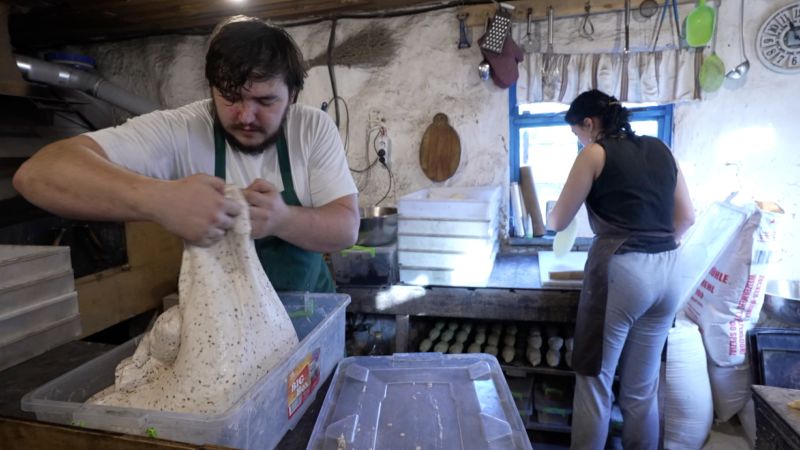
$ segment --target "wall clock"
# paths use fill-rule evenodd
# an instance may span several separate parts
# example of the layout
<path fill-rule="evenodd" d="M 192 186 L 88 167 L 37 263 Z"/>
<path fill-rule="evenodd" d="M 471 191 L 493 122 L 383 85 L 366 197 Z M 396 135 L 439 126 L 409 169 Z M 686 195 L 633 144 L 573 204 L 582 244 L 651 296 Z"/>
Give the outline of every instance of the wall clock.
<path fill-rule="evenodd" d="M 800 73 L 800 2 L 794 2 L 780 8 L 764 21 L 758 32 L 756 40 L 756 49 L 759 59 L 767 68 L 779 73 L 796 74 Z"/>

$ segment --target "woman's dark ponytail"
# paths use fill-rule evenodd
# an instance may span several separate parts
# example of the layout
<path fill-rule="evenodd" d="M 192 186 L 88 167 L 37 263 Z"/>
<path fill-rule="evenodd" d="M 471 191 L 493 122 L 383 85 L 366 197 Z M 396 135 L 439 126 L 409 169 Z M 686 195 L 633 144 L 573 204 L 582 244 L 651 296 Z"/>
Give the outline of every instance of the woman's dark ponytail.
<path fill-rule="evenodd" d="M 614 97 L 597 90 L 590 90 L 580 94 L 571 104 L 564 120 L 571 125 L 580 125 L 585 118 L 599 117 L 602 128 L 602 137 L 609 138 L 635 137 L 629 122 L 629 111 Z"/>

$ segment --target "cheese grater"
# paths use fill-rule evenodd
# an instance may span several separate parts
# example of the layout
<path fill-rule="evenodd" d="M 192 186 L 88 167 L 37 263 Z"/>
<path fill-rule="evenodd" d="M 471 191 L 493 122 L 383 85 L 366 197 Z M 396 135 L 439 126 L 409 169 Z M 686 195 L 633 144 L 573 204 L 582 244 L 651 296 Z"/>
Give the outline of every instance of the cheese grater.
<path fill-rule="evenodd" d="M 481 44 L 482 49 L 498 54 L 502 53 L 504 43 L 510 29 L 511 23 L 511 13 L 501 7 L 496 13 Z"/>

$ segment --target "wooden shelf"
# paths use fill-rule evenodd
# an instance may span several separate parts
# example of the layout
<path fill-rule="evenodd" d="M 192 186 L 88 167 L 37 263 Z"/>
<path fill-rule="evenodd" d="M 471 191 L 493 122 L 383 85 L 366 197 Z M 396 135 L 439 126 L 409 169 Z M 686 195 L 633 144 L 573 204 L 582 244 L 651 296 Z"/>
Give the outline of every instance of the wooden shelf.
<path fill-rule="evenodd" d="M 567 425 L 554 424 L 546 423 L 540 423 L 536 421 L 529 419 L 526 424 L 526 428 L 529 430 L 540 431 L 552 432 L 563 433 L 571 433 L 571 426 Z"/>
<path fill-rule="evenodd" d="M 505 364 L 501 364 L 501 368 L 504 372 L 513 376 L 519 374 L 518 376 L 523 376 L 529 374 L 535 374 L 550 375 L 574 377 L 575 372 L 570 369 L 562 368 L 554 368 L 543 366 L 539 366 L 535 367 L 522 365 Z"/>

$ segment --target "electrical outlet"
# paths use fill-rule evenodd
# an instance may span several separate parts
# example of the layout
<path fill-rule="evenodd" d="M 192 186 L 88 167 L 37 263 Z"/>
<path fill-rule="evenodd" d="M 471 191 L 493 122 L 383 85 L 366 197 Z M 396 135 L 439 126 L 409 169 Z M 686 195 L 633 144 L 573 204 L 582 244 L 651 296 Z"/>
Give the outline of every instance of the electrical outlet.
<path fill-rule="evenodd" d="M 382 156 L 387 169 L 390 165 L 390 158 L 391 140 L 387 134 L 382 134 L 384 135 L 378 137 L 376 144 L 376 148 L 379 156 L 383 155 Z"/>
<path fill-rule="evenodd" d="M 376 110 L 371 110 L 369 113 L 368 120 L 371 125 L 377 125 L 383 122 L 384 120 L 382 115 L 380 111 Z"/>

